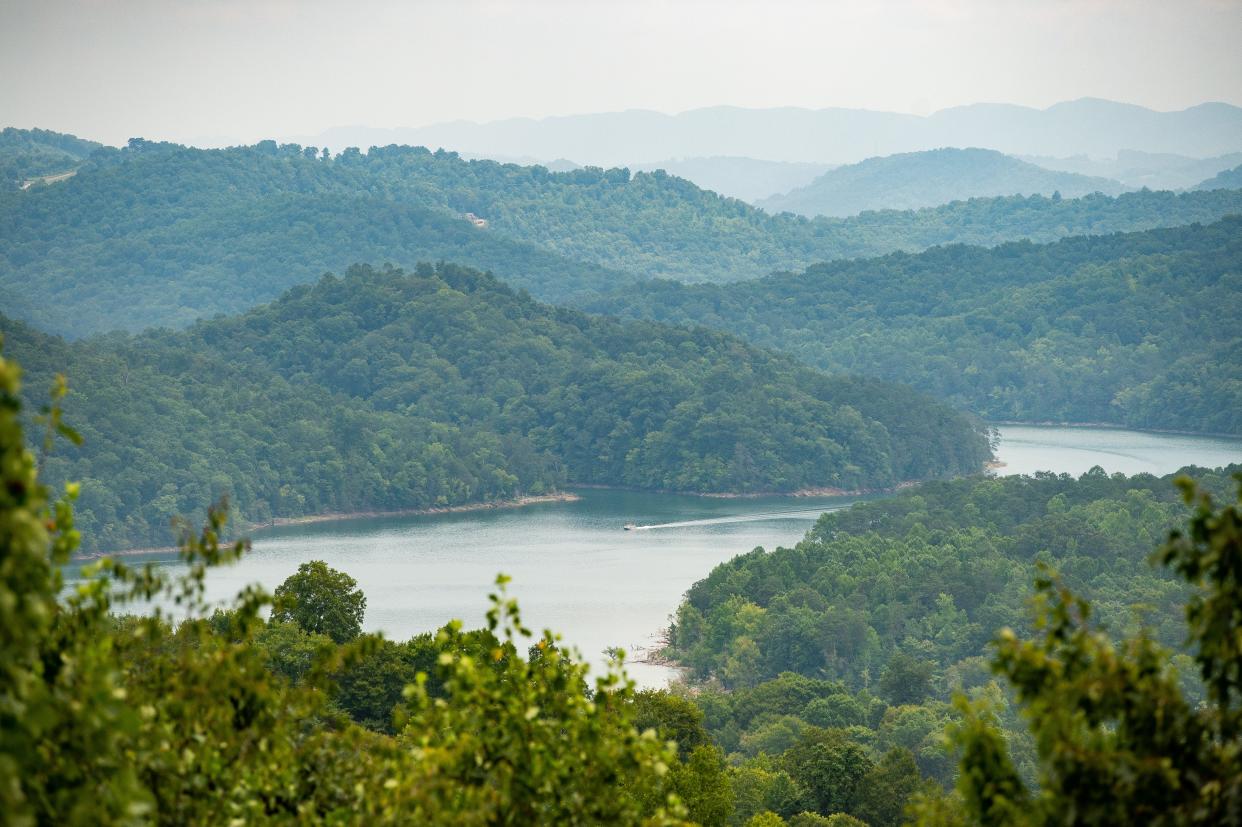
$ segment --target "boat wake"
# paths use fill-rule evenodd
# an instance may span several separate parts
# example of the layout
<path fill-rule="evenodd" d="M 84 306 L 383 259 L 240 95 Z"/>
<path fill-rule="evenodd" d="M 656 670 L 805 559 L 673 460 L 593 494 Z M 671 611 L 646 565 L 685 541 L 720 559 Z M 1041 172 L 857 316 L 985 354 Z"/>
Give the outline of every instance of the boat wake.
<path fill-rule="evenodd" d="M 822 506 L 749 514 L 693 520 L 689 520 L 647 525 L 626 525 L 626 531 L 644 531 L 751 522 L 787 519 L 814 519 L 823 513 L 849 508 L 848 504 L 843 505 Z"/>

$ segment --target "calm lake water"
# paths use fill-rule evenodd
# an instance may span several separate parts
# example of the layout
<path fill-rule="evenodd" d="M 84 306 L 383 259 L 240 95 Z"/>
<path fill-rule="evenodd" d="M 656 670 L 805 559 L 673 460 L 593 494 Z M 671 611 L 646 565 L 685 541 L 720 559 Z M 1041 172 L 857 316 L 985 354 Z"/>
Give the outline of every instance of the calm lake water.
<path fill-rule="evenodd" d="M 846 507 L 859 498 L 782 498 L 724 499 L 584 489 L 578 502 L 535 505 L 517 509 L 415 517 L 372 518 L 266 530 L 254 535 L 253 551 L 240 565 L 214 572 L 208 583 L 212 598 L 226 599 L 253 581 L 272 589 L 306 560 L 321 559 L 355 577 L 369 599 L 365 627 L 399 640 L 440 626 L 452 617 L 481 626 L 496 573 L 511 574 L 510 592 L 519 599 L 527 626 L 557 630 L 596 664 L 607 646 L 621 646 L 632 654 L 654 645 L 687 588 L 720 563 L 759 545 L 769 549 L 795 544 L 823 511 Z M 1077 475 L 1098 464 L 1110 472 L 1166 474 L 1188 464 L 1215 466 L 1242 461 L 1242 440 L 1086 428 L 1003 426 L 998 454 L 1002 474 L 1049 470 Z M 662 686 L 673 673 L 663 666 L 631 662 L 629 672 L 641 685 Z M 632 522 L 640 530 L 622 530 Z"/>

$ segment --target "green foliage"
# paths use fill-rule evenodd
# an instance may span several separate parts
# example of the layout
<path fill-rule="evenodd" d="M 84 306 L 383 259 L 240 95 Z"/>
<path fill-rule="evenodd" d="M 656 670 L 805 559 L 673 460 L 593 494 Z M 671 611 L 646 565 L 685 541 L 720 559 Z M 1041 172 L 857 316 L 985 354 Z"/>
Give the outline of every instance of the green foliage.
<path fill-rule="evenodd" d="M 649 730 L 641 734 L 632 726 L 633 687 L 614 669 L 586 687 L 586 667 L 545 632 L 530 659 L 518 658 L 518 640 L 529 637 L 512 599 L 493 594 L 486 637 L 463 633 L 455 622 L 436 638 L 440 691 L 433 694 L 423 671 L 403 691 L 400 734 L 394 737 L 368 732 L 337 717 L 327 705 L 331 674 L 376 651 L 371 637 L 340 648 L 287 622 L 264 627 L 260 614 L 270 597 L 247 588 L 228 609 L 209 616 L 203 588 L 207 568 L 236 560 L 247 544 L 220 545 L 224 511 L 213 510 L 201 535 L 184 534 L 181 554 L 186 574 L 174 577 L 151 565 L 137 570 L 105 558 L 76 590 L 59 600 L 60 570 L 78 540 L 68 499 L 52 504 L 22 435 L 17 364 L 0 358 L 0 665 L 0 818 L 7 824 L 201 824 L 205 823 L 394 824 L 670 823 L 684 809 L 669 786 L 676 755 Z M 113 604 L 137 605 L 157 595 L 185 617 L 174 626 L 158 609 L 143 617 L 112 618 Z M 271 660 L 295 633 L 319 650 L 305 667 L 301 655 Z M 704 812 L 719 813 L 729 798 L 717 779 L 714 804 L 709 783 L 694 788 Z M 705 761 L 695 753 L 685 772 L 706 782 L 719 759 Z M 53 431 L 59 418 L 54 407 L 43 419 Z"/>
<path fill-rule="evenodd" d="M 1155 556 L 1194 586 L 1185 608 L 1190 648 L 1208 691 L 1201 705 L 1184 696 L 1171 669 L 1169 652 L 1143 631 L 1115 642 L 1092 622 L 1092 605 L 1049 576 L 1038 581 L 1038 637 L 1026 641 L 1007 628 L 998 637 L 994 668 L 1010 682 L 1027 715 L 1038 752 L 1038 791 L 1029 789 L 1015 771 L 1002 738 L 987 713 L 958 700 L 967 714 L 964 723 L 952 733 L 963 754 L 958 799 L 931 798 L 924 804 L 923 823 L 942 823 L 950 816 L 960 823 L 1027 825 L 1065 823 L 1068 815 L 1075 824 L 1233 824 L 1242 818 L 1242 699 L 1239 695 L 1242 657 L 1242 477 L 1239 473 L 1236 503 L 1219 508 L 1188 477 L 1178 480 L 1193 511 L 1187 532 L 1174 531 Z"/>
<path fill-rule="evenodd" d="M 1039 562 L 1055 566 L 1070 585 L 1090 595 L 1107 624 L 1120 632 L 1135 628 L 1137 603 L 1160 641 L 1171 648 L 1183 643 L 1185 628 L 1179 617 L 1188 592 L 1180 583 L 1145 563 L 1147 552 L 1184 513 L 1168 477 L 1107 475 L 1097 468 L 1077 479 L 1053 474 L 929 483 L 896 496 L 825 515 L 797 547 L 744 554 L 720 566 L 689 590 L 670 632 L 671 652 L 703 679 L 712 675 L 735 687 L 731 667 L 750 650 L 754 640 L 765 640 L 764 657 L 757 660 L 749 683 L 777 677 L 783 671 L 841 680 L 853 691 L 872 686 L 896 704 L 920 700 L 929 684 L 934 697 L 947 698 L 952 688 L 973 689 L 988 682 L 975 663 L 996 630 L 1026 616 L 1024 608 Z M 795 706 L 811 700 L 803 693 L 794 701 L 775 698 L 757 705 L 778 714 L 807 714 Z M 1200 469 L 1194 473 L 1205 484 L 1220 490 L 1227 477 Z M 743 693 L 735 705 L 744 728 L 752 718 Z M 884 666 L 893 665 L 885 681 Z"/>
<path fill-rule="evenodd" d="M 690 699 L 666 691 L 644 690 L 634 694 L 634 723 L 639 730 L 654 729 L 661 738 L 677 743 L 680 757 L 684 759 L 700 747 L 710 744 L 710 737 L 704 725 L 704 712 Z"/>
<path fill-rule="evenodd" d="M 889 752 L 859 781 L 850 812 L 871 827 L 898 827 L 905 822 L 905 804 L 925 786 L 913 754 L 908 749 L 896 748 Z"/>
<path fill-rule="evenodd" d="M 740 201 L 720 197 L 663 172 L 631 175 L 628 170 L 585 169 L 568 172 L 460 159 L 456 154 L 393 146 L 326 157 L 310 148 L 266 142 L 250 147 L 204 150 L 134 140 L 123 150 L 100 149 L 68 182 L 0 196 L 0 286 L 8 298 L 5 311 L 66 335 L 163 325 L 183 326 L 218 313 L 237 313 L 356 261 L 386 261 L 408 267 L 425 260 L 451 260 L 488 270 L 544 299 L 559 300 L 659 277 L 691 281 L 733 281 L 806 267 L 820 261 L 911 251 L 952 242 L 991 244 L 1022 238 L 1046 241 L 1077 233 L 1100 233 L 1213 220 L 1242 210 L 1242 192 L 1224 190 L 1176 195 L 1166 192 L 1053 200 L 1044 197 L 980 199 L 917 212 L 884 211 L 842 220 L 772 216 Z M 470 211 L 490 222 L 482 231 L 461 218 Z"/>
<path fill-rule="evenodd" d="M 735 810 L 735 800 L 734 791 L 723 756 L 718 748 L 705 744 L 695 748 L 684 761 L 673 766 L 671 770 L 670 785 L 686 808 L 687 816 L 691 821 L 704 827 L 722 827 L 730 822 Z"/>
<path fill-rule="evenodd" d="M 637 822 L 645 815 L 642 791 L 633 786 L 635 779 L 664 778 L 675 757 L 650 729 L 641 734 L 632 727 L 628 713 L 633 686 L 613 671 L 597 679 L 592 693 L 586 693 L 586 666 L 571 659 L 547 632 L 534 643 L 537 655 L 525 660 L 516 656 L 516 641 L 532 636 L 522 625 L 516 602 L 506 597 L 501 588 L 488 615 L 488 629 L 500 636 L 492 651 L 475 655 L 461 644 L 459 624 L 452 623 L 440 632 L 446 698 L 433 698 L 420 680 L 408 693 L 412 702 L 404 735 L 435 774 L 428 792 L 431 802 L 427 813 L 466 811 L 476 823 L 503 824 Z"/>
<path fill-rule="evenodd" d="M 64 404 L 74 421 L 82 422 L 85 445 L 52 457 L 44 468 L 50 479 L 82 481 L 79 517 L 90 550 L 168 544 L 170 519 L 177 514 L 199 516 L 202 504 L 228 492 L 238 520 L 251 525 L 310 514 L 435 508 L 556 491 L 568 481 L 687 491 L 787 491 L 824 486 L 852 489 L 892 485 L 905 479 L 975 471 L 989 455 L 981 427 L 912 391 L 868 380 L 827 377 L 718 333 L 602 319 L 544 306 L 475 271 L 444 265 L 411 273 L 354 267 L 343 278 L 327 277 L 243 316 L 203 322 L 187 331 L 101 337 L 71 344 L 5 321 L 10 348 L 29 364 L 38 388 L 66 367 L 76 388 Z"/>
<path fill-rule="evenodd" d="M 352 577 L 329 567 L 322 561 L 310 561 L 300 565 L 297 572 L 286 579 L 274 592 L 275 604 L 272 614 L 272 622 L 292 622 L 309 634 L 323 634 L 339 644 L 352 640 L 360 634 L 367 600 Z"/>
<path fill-rule="evenodd" d="M 828 827 L 871 827 L 859 819 L 844 813 L 837 813 L 828 817 L 823 823 Z"/>
<path fill-rule="evenodd" d="M 931 680 L 935 667 L 932 662 L 916 658 L 904 652 L 896 652 L 886 665 L 880 679 L 879 690 L 880 695 L 893 705 L 914 704 L 922 701 L 932 692 Z"/>
<path fill-rule="evenodd" d="M 1235 379 L 1240 366 L 1242 317 L 1236 297 L 1242 289 L 1242 218 L 1232 217 L 1213 224 L 1100 237 L 1077 237 L 1042 246 L 1024 242 L 989 249 L 954 246 L 863 261 L 820 264 L 803 272 L 725 286 L 660 282 L 582 303 L 590 310 L 675 323 L 704 324 L 792 354 L 805 363 L 833 372 L 859 372 L 912 386 L 992 420 L 1104 422 L 1136 426 L 1242 434 L 1242 393 Z"/>
<path fill-rule="evenodd" d="M 17 189 L 33 179 L 70 172 L 76 168 L 96 150 L 102 148 L 100 144 L 73 136 L 41 129 L 21 129 L 7 127 L 0 131 L 0 191 Z"/>
<path fill-rule="evenodd" d="M 732 770 L 731 777 L 735 800 L 734 824 L 741 824 L 764 813 L 792 813 L 801 809 L 804 792 L 784 769 L 750 763 Z"/>
<path fill-rule="evenodd" d="M 255 633 L 253 643 L 263 654 L 268 669 L 282 676 L 292 684 L 297 684 L 308 678 L 319 663 L 326 659 L 333 648 L 334 641 L 325 634 L 309 634 L 294 622 L 274 621 L 264 626 Z"/>
<path fill-rule="evenodd" d="M 794 781 L 805 790 L 805 803 L 810 809 L 825 815 L 849 810 L 862 779 L 872 771 L 874 765 L 865 748 L 834 731 L 810 728 L 806 731 L 798 742 L 781 756 L 781 763 Z"/>
<path fill-rule="evenodd" d="M 787 822 L 792 827 L 827 827 L 831 824 L 840 824 L 840 821 L 834 822 L 829 820 L 833 817 L 824 816 L 817 813 L 807 812 L 801 812 L 791 817 Z M 842 814 L 834 814 L 839 817 L 851 818 Z"/>

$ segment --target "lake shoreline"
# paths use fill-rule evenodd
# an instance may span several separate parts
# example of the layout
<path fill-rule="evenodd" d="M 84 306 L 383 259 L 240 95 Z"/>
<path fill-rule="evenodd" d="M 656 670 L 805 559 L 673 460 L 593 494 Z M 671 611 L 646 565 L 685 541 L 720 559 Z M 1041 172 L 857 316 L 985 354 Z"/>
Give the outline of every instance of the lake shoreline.
<path fill-rule="evenodd" d="M 811 487 L 790 491 L 726 492 L 710 492 L 664 489 L 647 489 L 629 486 L 619 486 L 600 484 L 588 484 L 570 483 L 571 487 L 585 490 L 624 491 L 640 493 L 731 500 L 740 499 L 785 498 L 853 497 L 890 493 L 907 489 L 932 480 L 903 481 L 889 487 L 861 489 L 845 489 L 833 487 Z"/>
<path fill-rule="evenodd" d="M 423 516 L 518 508 L 539 504 L 573 502 L 582 499 L 579 495 L 566 491 L 540 495 L 532 495 L 513 498 L 447 506 L 379 511 L 334 512 L 298 517 L 276 518 L 270 521 L 252 526 L 250 530 L 259 531 L 274 528 L 322 523 L 341 522 L 359 519 L 413 516 Z"/>
<path fill-rule="evenodd" d="M 263 523 L 247 524 L 241 534 L 261 533 L 269 529 L 293 526 L 343 522 L 362 519 L 390 517 L 427 516 L 518 508 L 541 504 L 575 502 L 581 499 L 580 495 L 567 491 L 541 495 L 532 495 L 514 498 L 436 507 L 384 511 L 326 512 L 321 514 L 276 518 Z M 72 556 L 76 560 L 88 560 L 115 557 L 175 552 L 178 546 L 164 546 L 94 552 Z"/>
<path fill-rule="evenodd" d="M 1030 421 L 1006 420 L 990 420 L 985 423 L 990 426 L 1017 426 L 1057 428 L 1113 430 L 1153 434 L 1219 438 L 1237 440 L 1242 440 L 1242 435 L 1223 432 L 1213 432 L 1137 427 L 1103 422 L 1067 422 L 1050 420 Z"/>

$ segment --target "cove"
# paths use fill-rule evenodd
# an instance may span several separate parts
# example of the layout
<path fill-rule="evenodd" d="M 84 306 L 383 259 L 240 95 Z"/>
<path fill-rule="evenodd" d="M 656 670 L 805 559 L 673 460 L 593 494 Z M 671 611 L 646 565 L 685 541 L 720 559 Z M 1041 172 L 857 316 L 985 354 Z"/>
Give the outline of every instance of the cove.
<path fill-rule="evenodd" d="M 591 662 L 602 663 L 604 648 L 618 646 L 630 652 L 629 673 L 641 686 L 662 686 L 674 672 L 667 667 L 634 661 L 635 655 L 654 646 L 686 589 L 718 564 L 761 545 L 768 549 L 795 544 L 823 511 L 847 507 L 859 497 L 770 497 L 727 499 L 598 489 L 575 489 L 582 499 L 565 503 L 542 503 L 515 509 L 397 517 L 364 518 L 267 529 L 253 535 L 253 552 L 237 566 L 214 571 L 208 581 L 210 597 L 224 601 L 254 581 L 271 590 L 306 560 L 321 559 L 356 578 L 368 599 L 365 628 L 401 640 L 459 617 L 468 627 L 481 625 L 496 573 L 511 574 L 510 593 L 518 598 L 528 627 L 558 631 Z M 1216 466 L 1242 461 L 1242 440 L 1093 428 L 1000 425 L 999 474 L 1051 471 L 1079 474 L 1098 464 L 1108 472 L 1167 474 L 1189 464 Z M 162 552 L 130 560 L 175 565 L 171 555 Z"/>

